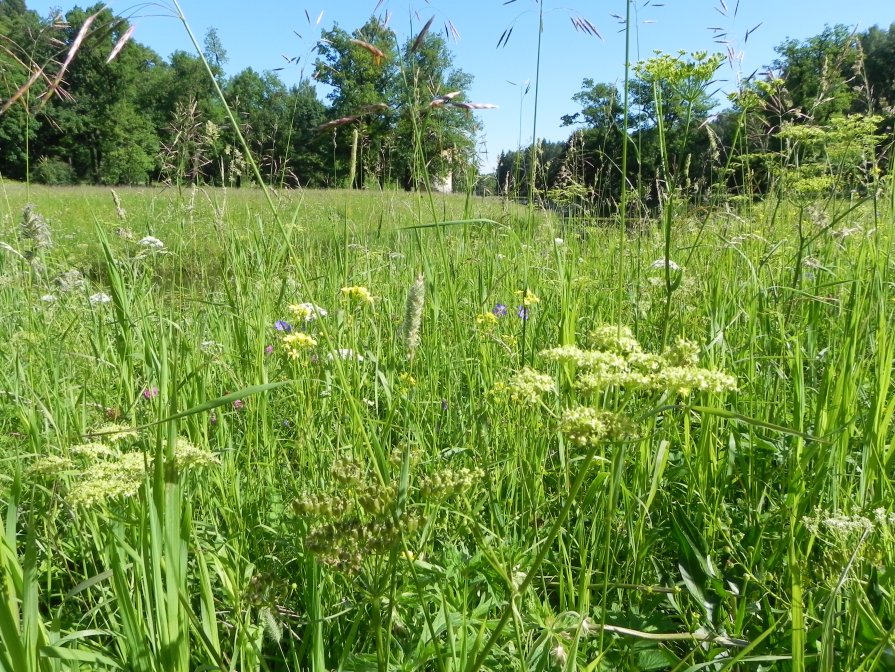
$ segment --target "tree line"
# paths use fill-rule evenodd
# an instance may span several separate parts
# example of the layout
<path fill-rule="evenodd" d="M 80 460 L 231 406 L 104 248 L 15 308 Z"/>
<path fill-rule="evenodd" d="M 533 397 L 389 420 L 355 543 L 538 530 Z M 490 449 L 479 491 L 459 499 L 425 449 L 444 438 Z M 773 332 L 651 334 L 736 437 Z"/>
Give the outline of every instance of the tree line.
<path fill-rule="evenodd" d="M 24 0 L 0 0 L 0 176 L 49 183 L 143 184 L 155 182 L 237 185 L 256 180 L 292 186 L 431 186 L 453 175 L 455 188 L 467 189 L 474 183 L 492 193 L 534 196 L 569 206 L 585 204 L 610 212 L 618 207 L 624 184 L 634 203 L 649 206 L 674 193 L 695 201 L 719 194 L 749 196 L 776 190 L 805 194 L 866 192 L 886 177 L 895 110 L 895 25 L 856 32 L 842 26 L 827 27 L 819 36 L 783 42 L 771 67 L 745 80 L 719 113 L 714 98 L 724 56 L 706 53 L 658 54 L 633 66 L 627 89 L 586 78 L 573 100 L 578 109 L 561 118 L 571 133 L 565 142 L 534 142 L 530 147 L 500 153 L 496 172 L 485 180 L 476 171 L 474 110 L 482 106 L 463 100 L 473 76 L 454 67 L 446 39 L 428 23 L 404 43 L 376 16 L 351 33 L 338 26 L 323 30 L 316 45 L 312 79 L 330 87 L 323 101 L 309 78 L 287 87 L 276 72 L 248 69 L 225 77 L 226 50 L 214 28 L 205 37 L 203 58 L 179 50 L 166 59 L 130 37 L 131 24 L 100 4 L 46 19 L 27 9 Z M 217 82 L 234 116 L 230 118 L 215 88 Z M 258 163 L 257 175 L 247 160 L 246 148 Z"/>
<path fill-rule="evenodd" d="M 351 34 L 338 26 L 321 31 L 312 78 L 332 88 L 323 102 L 309 78 L 287 87 L 276 72 L 246 69 L 230 77 L 223 75 L 228 53 L 214 28 L 205 35 L 203 54 L 212 74 L 199 56 L 176 50 L 167 60 L 131 37 L 130 23 L 101 4 L 45 19 L 27 8 L 24 0 L 0 0 L 0 176 L 48 183 L 143 184 L 154 182 L 238 185 L 260 178 L 268 183 L 310 187 L 384 185 L 412 186 L 451 175 L 466 177 L 474 171 L 475 121 L 463 95 L 473 78 L 455 67 L 445 38 L 426 27 L 402 46 L 393 31 L 374 17 Z M 234 116 L 231 120 L 214 87 L 217 81 Z M 261 176 L 255 174 L 247 160 L 246 147 L 257 162 Z"/>
<path fill-rule="evenodd" d="M 674 193 L 696 202 L 719 194 L 748 197 L 777 190 L 806 199 L 823 195 L 863 193 L 883 183 L 889 168 L 895 116 L 895 27 L 894 23 L 886 30 L 875 26 L 859 33 L 839 24 L 805 40 L 789 39 L 776 48 L 777 57 L 769 68 L 750 77 L 728 99 L 728 107 L 717 113 L 713 97 L 724 56 L 705 53 L 659 54 L 634 66 L 626 95 L 616 84 L 584 79 L 581 91 L 573 96 L 579 111 L 563 116 L 563 124 L 573 129 L 566 142 L 537 142 L 528 147 L 500 154 L 493 187 L 507 194 L 535 194 L 562 204 L 584 203 L 608 213 L 617 208 L 625 181 L 635 204 L 649 206 Z M 626 142 L 628 158 L 623 171 L 621 159 Z"/>

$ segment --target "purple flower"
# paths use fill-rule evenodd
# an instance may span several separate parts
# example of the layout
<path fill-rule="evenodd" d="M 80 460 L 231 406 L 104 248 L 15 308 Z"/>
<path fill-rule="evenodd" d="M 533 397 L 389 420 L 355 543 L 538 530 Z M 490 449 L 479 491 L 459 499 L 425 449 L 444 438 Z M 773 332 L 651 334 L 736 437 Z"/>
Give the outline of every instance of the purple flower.
<path fill-rule="evenodd" d="M 146 388 L 142 391 L 142 395 L 145 399 L 150 400 L 158 396 L 159 394 L 159 389 L 156 387 L 149 387 L 151 388 Z"/>
<path fill-rule="evenodd" d="M 271 343 L 265 347 L 264 351 L 266 355 L 271 355 L 274 351 L 274 347 Z"/>
<path fill-rule="evenodd" d="M 530 314 L 529 312 L 529 308 L 523 305 L 520 305 L 517 310 L 518 317 L 523 320 L 528 320 Z"/>
<path fill-rule="evenodd" d="M 508 310 L 506 305 L 497 303 L 492 310 L 493 314 L 498 317 L 502 317 L 507 315 Z"/>
<path fill-rule="evenodd" d="M 284 320 L 277 320 L 274 325 L 276 330 L 281 331 L 288 333 L 292 332 L 292 325 Z"/>
<path fill-rule="evenodd" d="M 242 410 L 245 406 L 245 402 L 241 399 L 237 399 L 232 402 L 233 409 L 237 411 Z"/>

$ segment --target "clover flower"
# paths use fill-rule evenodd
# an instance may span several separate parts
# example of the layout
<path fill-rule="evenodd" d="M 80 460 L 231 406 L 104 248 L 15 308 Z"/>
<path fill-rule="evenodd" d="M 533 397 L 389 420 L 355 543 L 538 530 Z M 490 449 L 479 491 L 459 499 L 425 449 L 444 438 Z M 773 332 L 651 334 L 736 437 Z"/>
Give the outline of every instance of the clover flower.
<path fill-rule="evenodd" d="M 366 304 L 370 305 L 375 301 L 368 288 L 362 286 L 341 287 L 341 294 L 350 300 L 360 304 Z"/>
<path fill-rule="evenodd" d="M 318 342 L 308 334 L 301 332 L 285 335 L 282 340 L 287 353 L 291 358 L 295 359 L 299 357 L 302 351 L 307 350 L 316 346 Z"/>
<path fill-rule="evenodd" d="M 156 398 L 159 394 L 159 387 L 152 387 L 144 388 L 141 393 L 144 399 L 149 400 Z"/>

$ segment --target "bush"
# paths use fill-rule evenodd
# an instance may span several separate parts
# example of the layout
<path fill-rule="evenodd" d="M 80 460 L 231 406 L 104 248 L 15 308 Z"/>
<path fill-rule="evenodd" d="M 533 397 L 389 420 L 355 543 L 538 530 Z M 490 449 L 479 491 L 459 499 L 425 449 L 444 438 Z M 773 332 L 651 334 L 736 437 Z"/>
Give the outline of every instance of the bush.
<path fill-rule="evenodd" d="M 48 185 L 56 186 L 65 185 L 70 185 L 75 183 L 75 175 L 72 167 L 66 162 L 54 158 L 42 157 L 39 161 L 33 176 L 34 181 Z"/>

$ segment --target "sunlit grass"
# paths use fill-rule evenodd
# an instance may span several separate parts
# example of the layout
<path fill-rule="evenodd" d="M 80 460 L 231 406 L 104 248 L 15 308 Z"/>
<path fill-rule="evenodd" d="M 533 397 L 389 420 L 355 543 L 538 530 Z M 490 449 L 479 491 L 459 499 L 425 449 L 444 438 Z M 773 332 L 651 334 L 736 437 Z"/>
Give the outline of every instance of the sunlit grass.
<path fill-rule="evenodd" d="M 873 669 L 891 658 L 892 460 L 891 214 L 858 207 L 800 251 L 797 229 L 824 226 L 792 208 L 675 216 L 669 257 L 679 275 L 666 316 L 666 237 L 659 227 L 632 236 L 517 209 L 496 200 L 438 199 L 440 221 L 477 220 L 431 228 L 431 207 L 404 193 L 294 192 L 278 195 L 280 229 L 256 192 L 121 190 L 122 219 L 107 189 L 32 189 L 5 184 L 2 238 L 14 251 L 0 255 L 2 484 L 5 519 L 1 664 L 8 669 L 73 669 L 102 668 L 115 662 L 130 669 L 274 669 L 471 668 L 685 669 L 714 660 L 791 667 L 794 655 L 815 669 Z M 587 394 L 576 383 L 574 364 L 538 354 L 557 345 L 602 348 L 594 330 L 606 324 L 629 326 L 645 352 L 659 353 L 679 336 L 699 344 L 698 365 L 736 378 L 737 392 L 638 393 L 629 381 Z M 638 429 L 593 442 L 578 440 L 568 413 L 579 405 L 624 412 Z M 21 207 L 29 200 L 48 222 L 54 244 L 26 260 L 29 244 L 17 234 Z M 425 286 L 419 341 L 410 357 L 406 337 L 407 295 L 421 273 Z M 553 390 L 517 395 L 524 367 L 550 374 Z M 83 277 L 72 288 L 57 279 L 74 269 Z M 138 429 L 132 437 L 112 434 L 112 426 Z M 325 315 L 294 308 L 305 302 L 323 308 Z"/>

